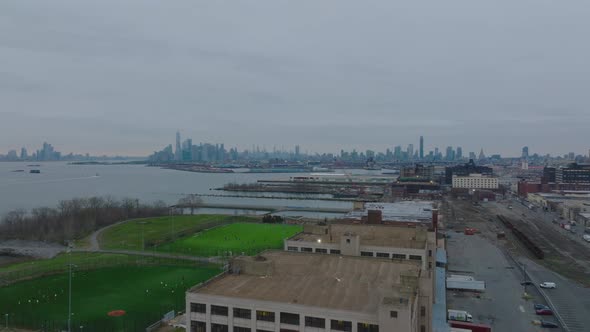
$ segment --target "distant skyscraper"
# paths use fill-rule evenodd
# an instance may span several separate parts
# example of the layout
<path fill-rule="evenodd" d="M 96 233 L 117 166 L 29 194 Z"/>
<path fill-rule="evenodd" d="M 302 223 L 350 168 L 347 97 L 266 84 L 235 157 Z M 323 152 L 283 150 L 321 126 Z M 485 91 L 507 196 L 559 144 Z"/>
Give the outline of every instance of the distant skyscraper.
<path fill-rule="evenodd" d="M 483 147 L 480 151 L 479 158 L 479 160 L 485 159 L 485 155 L 483 151 Z"/>
<path fill-rule="evenodd" d="M 26 148 L 22 147 L 24 148 L 21 148 L 21 150 L 20 159 L 24 160 L 28 158 L 28 154 Z"/>
<path fill-rule="evenodd" d="M 295 155 L 298 157 L 300 154 L 300 147 L 301 146 L 297 145 L 295 147 Z"/>
<path fill-rule="evenodd" d="M 424 141 L 423 136 L 420 136 L 419 151 L 419 158 L 422 159 L 424 158 Z"/>
<path fill-rule="evenodd" d="M 407 148 L 407 150 L 408 158 L 411 159 L 413 157 L 414 153 L 414 149 L 413 144 L 409 144 Z"/>
<path fill-rule="evenodd" d="M 522 158 L 523 158 L 527 159 L 529 156 L 529 150 L 528 146 L 524 146 L 522 149 Z"/>
<path fill-rule="evenodd" d="M 449 145 L 446 149 L 446 154 L 445 159 L 450 161 L 454 160 L 454 151 L 452 147 L 450 146 Z"/>
<path fill-rule="evenodd" d="M 463 158 L 462 151 L 462 147 L 457 147 L 456 152 L 456 156 L 455 156 L 457 160 L 461 160 Z"/>
<path fill-rule="evenodd" d="M 475 152 L 469 152 L 469 158 L 470 160 L 474 160 L 476 159 L 476 155 Z"/>
<path fill-rule="evenodd" d="M 177 131 L 176 136 L 176 145 L 175 156 L 175 160 L 180 161 L 182 158 L 181 139 L 180 132 Z"/>

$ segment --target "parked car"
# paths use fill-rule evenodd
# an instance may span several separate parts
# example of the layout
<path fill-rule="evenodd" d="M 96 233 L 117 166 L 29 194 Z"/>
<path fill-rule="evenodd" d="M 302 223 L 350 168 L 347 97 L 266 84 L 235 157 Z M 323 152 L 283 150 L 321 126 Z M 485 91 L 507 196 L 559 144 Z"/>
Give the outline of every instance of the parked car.
<path fill-rule="evenodd" d="M 546 309 L 550 309 L 549 307 L 543 304 L 534 304 L 534 308 L 535 310 Z"/>
<path fill-rule="evenodd" d="M 545 309 L 539 309 L 535 310 L 535 313 L 538 315 L 553 315 L 553 314 L 552 310 L 548 308 L 543 308 Z"/>
<path fill-rule="evenodd" d="M 550 289 L 554 289 L 556 288 L 556 284 L 553 282 L 544 282 L 539 285 L 542 288 Z"/>
<path fill-rule="evenodd" d="M 541 324 L 541 326 L 547 328 L 556 328 L 560 327 L 556 323 L 548 321 L 543 321 L 542 319 Z"/>
<path fill-rule="evenodd" d="M 523 281 L 525 282 L 521 282 L 521 285 L 525 286 L 524 285 L 530 286 L 528 285 L 532 285 L 534 284 L 530 281 Z"/>

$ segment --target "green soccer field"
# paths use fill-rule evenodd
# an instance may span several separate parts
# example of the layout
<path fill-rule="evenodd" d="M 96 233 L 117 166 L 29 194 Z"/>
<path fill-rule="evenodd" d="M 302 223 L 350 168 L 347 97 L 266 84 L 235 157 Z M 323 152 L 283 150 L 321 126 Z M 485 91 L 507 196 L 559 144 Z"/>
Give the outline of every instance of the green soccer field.
<path fill-rule="evenodd" d="M 214 267 L 113 267 L 90 271 L 74 271 L 72 281 L 72 326 L 74 331 L 140 331 L 160 318 L 165 312 L 184 309 L 185 291 L 189 288 L 216 275 L 222 271 Z M 9 325 L 49 330 L 64 330 L 68 314 L 68 274 L 62 274 L 21 282 L 0 288 L 0 312 L 4 323 L 5 314 L 9 314 Z M 125 310 L 126 314 L 121 317 L 111 317 L 106 314 L 114 310 Z"/>
<path fill-rule="evenodd" d="M 252 255 L 267 249 L 279 249 L 283 247 L 283 240 L 294 235 L 302 230 L 302 226 L 290 225 L 283 225 L 252 223 L 236 223 L 219 227 L 201 232 L 158 247 L 157 250 L 162 251 L 188 254 L 198 256 L 215 256 L 230 252 L 234 255 L 244 253 L 248 255 Z"/>
<path fill-rule="evenodd" d="M 213 227 L 220 224 L 232 222 L 240 222 L 257 221 L 257 217 L 243 216 L 215 215 L 184 215 L 182 216 L 174 216 L 131 220 L 112 227 L 104 231 L 99 240 L 102 249 L 108 249 L 137 250 L 142 250 L 144 241 L 146 251 L 153 246 L 161 243 L 170 242 L 184 234 L 199 232 L 201 229 Z"/>

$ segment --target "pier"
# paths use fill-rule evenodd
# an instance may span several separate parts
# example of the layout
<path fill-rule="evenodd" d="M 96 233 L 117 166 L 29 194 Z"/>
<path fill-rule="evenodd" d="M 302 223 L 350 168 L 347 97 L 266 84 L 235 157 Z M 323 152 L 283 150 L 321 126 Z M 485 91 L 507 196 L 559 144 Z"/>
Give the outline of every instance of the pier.
<path fill-rule="evenodd" d="M 290 211 L 310 212 L 329 213 L 340 213 L 344 214 L 349 212 L 352 210 L 348 208 L 337 208 L 315 207 L 282 206 L 255 205 L 233 204 L 202 203 L 197 206 L 183 205 L 174 205 L 170 208 L 190 208 L 192 207 L 196 209 L 203 208 L 228 209 L 237 210 L 246 210 L 267 211 L 270 213 L 274 213 Z"/>

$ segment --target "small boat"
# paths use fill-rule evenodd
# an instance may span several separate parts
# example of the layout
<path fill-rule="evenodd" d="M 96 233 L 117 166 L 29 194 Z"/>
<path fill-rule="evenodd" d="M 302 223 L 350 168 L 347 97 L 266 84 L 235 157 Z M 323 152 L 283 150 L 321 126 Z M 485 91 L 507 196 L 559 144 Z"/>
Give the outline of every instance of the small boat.
<path fill-rule="evenodd" d="M 30 169 L 30 173 L 37 174 L 41 173 L 41 171 L 37 169 L 32 169 L 31 171 Z"/>
<path fill-rule="evenodd" d="M 11 172 L 24 172 L 24 170 L 20 169 L 18 170 L 14 170 Z"/>

